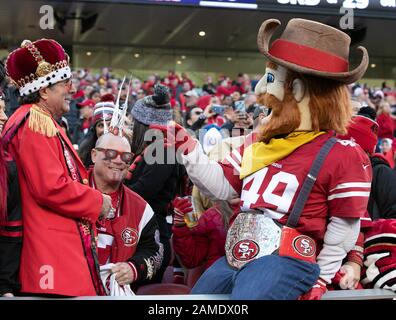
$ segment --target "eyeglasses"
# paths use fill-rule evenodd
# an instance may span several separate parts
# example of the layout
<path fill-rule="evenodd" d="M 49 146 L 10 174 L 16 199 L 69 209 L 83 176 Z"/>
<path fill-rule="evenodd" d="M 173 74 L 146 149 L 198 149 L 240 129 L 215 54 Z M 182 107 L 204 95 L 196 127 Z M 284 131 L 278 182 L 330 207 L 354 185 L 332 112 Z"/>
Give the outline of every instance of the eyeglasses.
<path fill-rule="evenodd" d="M 69 91 L 72 87 L 73 83 L 72 84 L 72 79 L 70 78 L 65 80 L 64 80 L 50 85 L 49 87 L 61 86 L 66 87 Z"/>
<path fill-rule="evenodd" d="M 199 116 L 200 115 L 204 112 L 202 111 L 197 111 L 195 112 L 194 113 L 194 114 Z"/>
<path fill-rule="evenodd" d="M 122 152 L 112 149 L 99 148 L 95 148 L 95 150 L 100 151 L 105 153 L 106 159 L 106 160 L 110 160 L 115 159 L 119 154 L 120 156 L 122 161 L 126 163 L 126 164 L 130 164 L 132 162 L 133 154 L 130 152 Z"/>

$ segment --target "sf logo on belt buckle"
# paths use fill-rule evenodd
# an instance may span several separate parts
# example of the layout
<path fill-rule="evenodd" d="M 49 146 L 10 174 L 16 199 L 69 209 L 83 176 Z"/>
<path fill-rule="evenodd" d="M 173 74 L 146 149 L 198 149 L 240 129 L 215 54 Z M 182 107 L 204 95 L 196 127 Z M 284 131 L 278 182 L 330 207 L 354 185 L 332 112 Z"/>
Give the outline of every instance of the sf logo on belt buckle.
<path fill-rule="evenodd" d="M 252 259 L 257 256 L 260 250 L 258 245 L 255 241 L 251 240 L 241 240 L 234 245 L 232 252 L 233 257 L 237 260 L 242 261 L 247 261 Z"/>

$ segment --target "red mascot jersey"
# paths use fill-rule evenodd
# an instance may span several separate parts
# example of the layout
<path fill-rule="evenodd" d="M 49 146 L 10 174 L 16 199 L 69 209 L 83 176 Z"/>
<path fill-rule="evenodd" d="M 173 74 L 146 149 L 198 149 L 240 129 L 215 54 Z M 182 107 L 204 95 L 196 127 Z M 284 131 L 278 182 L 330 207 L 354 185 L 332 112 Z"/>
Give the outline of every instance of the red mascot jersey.
<path fill-rule="evenodd" d="M 297 227 L 298 231 L 314 238 L 320 244 L 322 243 L 329 216 L 344 218 L 358 218 L 363 217 L 367 206 L 371 185 L 372 170 L 368 156 L 364 152 L 356 143 L 348 140 L 338 140 L 326 158 L 304 208 Z M 313 162 L 322 146 L 332 136 L 329 134 L 323 134 L 312 141 L 300 147 L 286 157 L 240 180 L 239 175 L 245 145 L 235 150 L 225 158 L 221 164 L 225 175 L 227 179 L 241 198 L 240 207 L 242 212 L 251 209 L 259 209 L 269 216 L 284 225 L 294 205 L 303 183 Z"/>

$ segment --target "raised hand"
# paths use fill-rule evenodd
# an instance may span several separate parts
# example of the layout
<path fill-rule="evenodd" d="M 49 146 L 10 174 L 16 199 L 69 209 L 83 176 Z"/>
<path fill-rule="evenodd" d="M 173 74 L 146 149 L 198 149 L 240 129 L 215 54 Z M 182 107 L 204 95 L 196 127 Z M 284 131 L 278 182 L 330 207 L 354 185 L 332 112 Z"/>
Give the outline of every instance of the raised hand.
<path fill-rule="evenodd" d="M 150 129 L 154 129 L 162 131 L 164 135 L 164 141 L 165 145 L 169 147 L 171 146 L 176 148 L 176 150 L 181 151 L 185 156 L 195 149 L 197 141 L 193 139 L 190 135 L 185 129 L 185 128 L 180 125 L 176 123 L 171 123 L 173 124 L 167 126 L 159 125 L 150 125 Z"/>
<path fill-rule="evenodd" d="M 196 220 L 189 217 L 194 215 L 193 210 L 192 204 L 188 198 L 184 198 L 178 197 L 174 199 L 172 203 L 174 208 L 174 212 L 173 225 L 177 227 L 185 226 L 187 223 L 188 227 L 192 227 L 196 225 Z"/>

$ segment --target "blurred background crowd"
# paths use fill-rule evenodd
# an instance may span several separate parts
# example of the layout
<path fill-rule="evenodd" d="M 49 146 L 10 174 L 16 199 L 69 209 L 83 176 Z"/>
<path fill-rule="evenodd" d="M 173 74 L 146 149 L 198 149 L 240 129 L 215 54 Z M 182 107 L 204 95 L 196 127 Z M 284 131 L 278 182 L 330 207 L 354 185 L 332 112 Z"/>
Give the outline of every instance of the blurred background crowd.
<path fill-rule="evenodd" d="M 215 80 L 209 75 L 204 83 L 194 83 L 186 73 L 179 74 L 171 70 L 165 75 L 152 74 L 145 79 L 133 77 L 126 77 L 126 83 L 131 80 L 132 87 L 128 101 L 129 130 L 133 130 L 133 121 L 131 111 L 136 101 L 146 96 L 153 94 L 153 89 L 156 84 L 166 85 L 170 90 L 171 96 L 170 103 L 173 110 L 173 117 L 176 122 L 195 132 L 202 143 L 203 135 L 199 136 L 199 130 L 205 127 L 218 129 L 222 134 L 210 135 L 213 145 L 218 142 L 213 140 L 238 135 L 238 130 L 253 129 L 253 117 L 254 111 L 258 106 L 254 92 L 258 79 L 251 79 L 246 73 L 238 73 L 233 79 L 222 74 Z M 61 121 L 76 149 L 84 153 L 84 140 L 101 135 L 103 124 L 94 121 L 94 108 L 96 104 L 110 95 L 116 99 L 123 78 L 112 73 L 110 68 L 104 67 L 100 72 L 95 73 L 88 69 L 73 70 L 73 82 L 77 90 L 73 96 L 70 105 L 70 112 L 64 115 Z M 377 152 L 385 153 L 393 169 L 394 165 L 394 158 L 396 130 L 396 88 L 391 88 L 385 81 L 381 87 L 370 87 L 364 83 L 357 83 L 349 86 L 356 114 L 361 107 L 369 106 L 373 111 L 373 116 L 379 125 Z M 6 91 L 6 112 L 9 117 L 18 106 L 18 96 L 11 84 Z M 127 95 L 127 90 L 125 85 L 120 96 L 120 104 L 124 103 Z"/>

